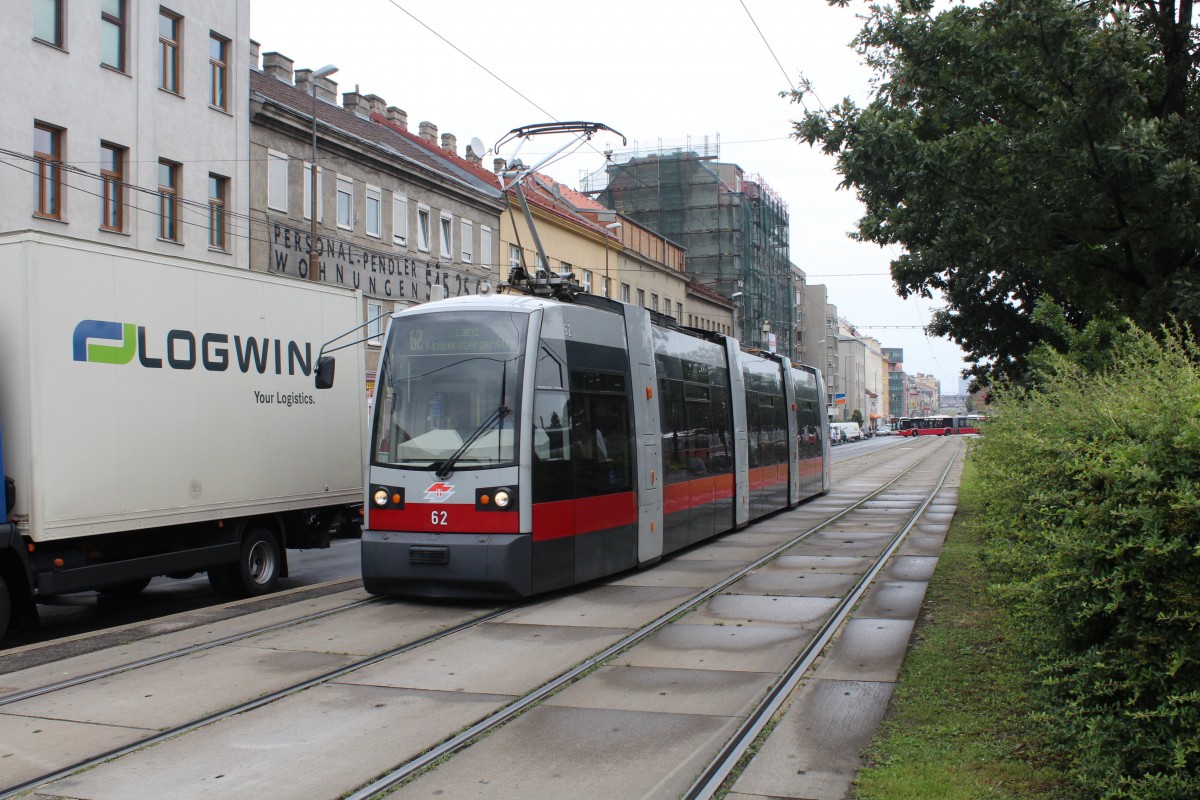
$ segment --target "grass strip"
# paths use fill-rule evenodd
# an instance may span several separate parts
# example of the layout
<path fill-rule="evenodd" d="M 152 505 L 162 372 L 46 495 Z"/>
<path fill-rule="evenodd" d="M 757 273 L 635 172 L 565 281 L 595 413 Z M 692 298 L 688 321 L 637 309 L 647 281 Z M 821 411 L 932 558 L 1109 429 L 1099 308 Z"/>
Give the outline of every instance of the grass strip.
<path fill-rule="evenodd" d="M 1069 796 L 1070 780 L 1054 761 L 1037 728 L 1029 665 L 1016 655 L 1006 641 L 1002 613 L 989 595 L 981 536 L 966 524 L 977 505 L 972 499 L 971 471 L 969 461 L 960 491 L 958 511 L 951 526 L 883 726 L 866 755 L 868 765 L 856 777 L 853 796 L 861 800 L 1059 800 Z"/>

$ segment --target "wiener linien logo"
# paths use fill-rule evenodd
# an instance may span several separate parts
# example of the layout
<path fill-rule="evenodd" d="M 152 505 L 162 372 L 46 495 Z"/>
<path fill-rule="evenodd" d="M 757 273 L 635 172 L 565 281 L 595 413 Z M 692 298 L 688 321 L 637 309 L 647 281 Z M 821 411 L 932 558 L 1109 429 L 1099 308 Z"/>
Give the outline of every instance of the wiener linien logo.
<path fill-rule="evenodd" d="M 146 327 L 135 324 L 89 319 L 77 323 L 72 338 L 73 360 L 79 362 L 125 365 L 136 360 L 143 368 L 160 369 L 165 366 L 178 370 L 190 370 L 199 367 L 207 371 L 220 372 L 234 369 L 243 373 L 305 375 L 312 374 L 312 343 L 266 337 L 247 337 L 216 332 L 198 334 L 184 329 L 171 329 L 162 337 L 148 336 Z"/>

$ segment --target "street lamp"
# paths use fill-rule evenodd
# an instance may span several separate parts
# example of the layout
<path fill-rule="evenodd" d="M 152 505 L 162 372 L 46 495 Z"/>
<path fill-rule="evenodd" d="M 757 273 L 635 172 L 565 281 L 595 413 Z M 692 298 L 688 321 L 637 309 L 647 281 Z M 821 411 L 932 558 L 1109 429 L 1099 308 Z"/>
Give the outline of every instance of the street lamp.
<path fill-rule="evenodd" d="M 622 227 L 622 223 L 618 221 L 604 225 L 606 230 L 605 237 L 605 277 L 606 291 L 605 296 L 611 300 L 611 281 L 609 275 L 609 247 L 608 245 L 609 231 L 614 231 L 618 228 Z"/>
<path fill-rule="evenodd" d="M 317 229 L 318 203 L 317 131 L 316 102 L 317 80 L 332 75 L 338 71 L 338 67 L 331 63 L 312 73 L 310 77 L 310 86 L 312 97 L 312 150 L 310 194 L 310 216 L 311 220 L 310 237 L 308 252 L 309 272 L 309 279 L 313 281 L 320 281 L 317 259 Z"/>

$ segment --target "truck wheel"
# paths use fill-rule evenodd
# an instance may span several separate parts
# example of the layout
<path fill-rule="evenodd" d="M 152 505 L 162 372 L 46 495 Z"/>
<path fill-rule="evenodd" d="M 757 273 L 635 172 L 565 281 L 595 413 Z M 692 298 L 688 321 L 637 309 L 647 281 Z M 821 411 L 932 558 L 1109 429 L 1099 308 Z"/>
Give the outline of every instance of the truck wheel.
<path fill-rule="evenodd" d="M 2 641 L 7 632 L 9 626 L 11 615 L 11 602 L 7 585 L 5 579 L 0 574 L 0 641 Z"/>
<path fill-rule="evenodd" d="M 270 593 L 277 587 L 282 567 L 282 556 L 279 544 L 273 534 L 264 527 L 251 528 L 243 539 L 240 559 L 235 563 L 210 569 L 208 574 L 211 586 L 219 594 L 232 597 L 250 597 Z"/>

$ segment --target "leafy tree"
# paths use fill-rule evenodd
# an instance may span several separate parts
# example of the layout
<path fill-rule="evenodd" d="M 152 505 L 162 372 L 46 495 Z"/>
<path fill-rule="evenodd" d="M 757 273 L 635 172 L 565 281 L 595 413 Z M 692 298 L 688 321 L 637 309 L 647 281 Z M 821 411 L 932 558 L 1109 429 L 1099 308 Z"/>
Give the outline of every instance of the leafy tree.
<path fill-rule="evenodd" d="M 904 248 L 890 267 L 900 297 L 943 295 L 948 305 L 935 313 L 928 332 L 955 340 L 975 363 L 970 372 L 981 379 L 1025 378 L 1031 349 L 1040 341 L 1065 348 L 1062 331 L 1038 322 L 1033 312 L 1040 299 L 1053 298 L 1070 330 L 1081 331 L 1090 320 L 1130 318 L 1143 329 L 1156 330 L 1171 316 L 1194 325 L 1200 322 L 1200 86 L 1193 0 L 1136 1 L 996 0 L 949 6 L 929 0 L 898 0 L 895 6 L 871 4 L 854 45 L 877 74 L 872 101 L 862 108 L 848 99 L 830 108 L 805 113 L 793 135 L 835 157 L 845 187 L 854 189 L 866 208 L 854 238 Z"/>
<path fill-rule="evenodd" d="M 864 418 L 861 410 L 856 408 L 853 411 L 849 420 L 860 425 L 860 426 L 864 423 Z"/>

